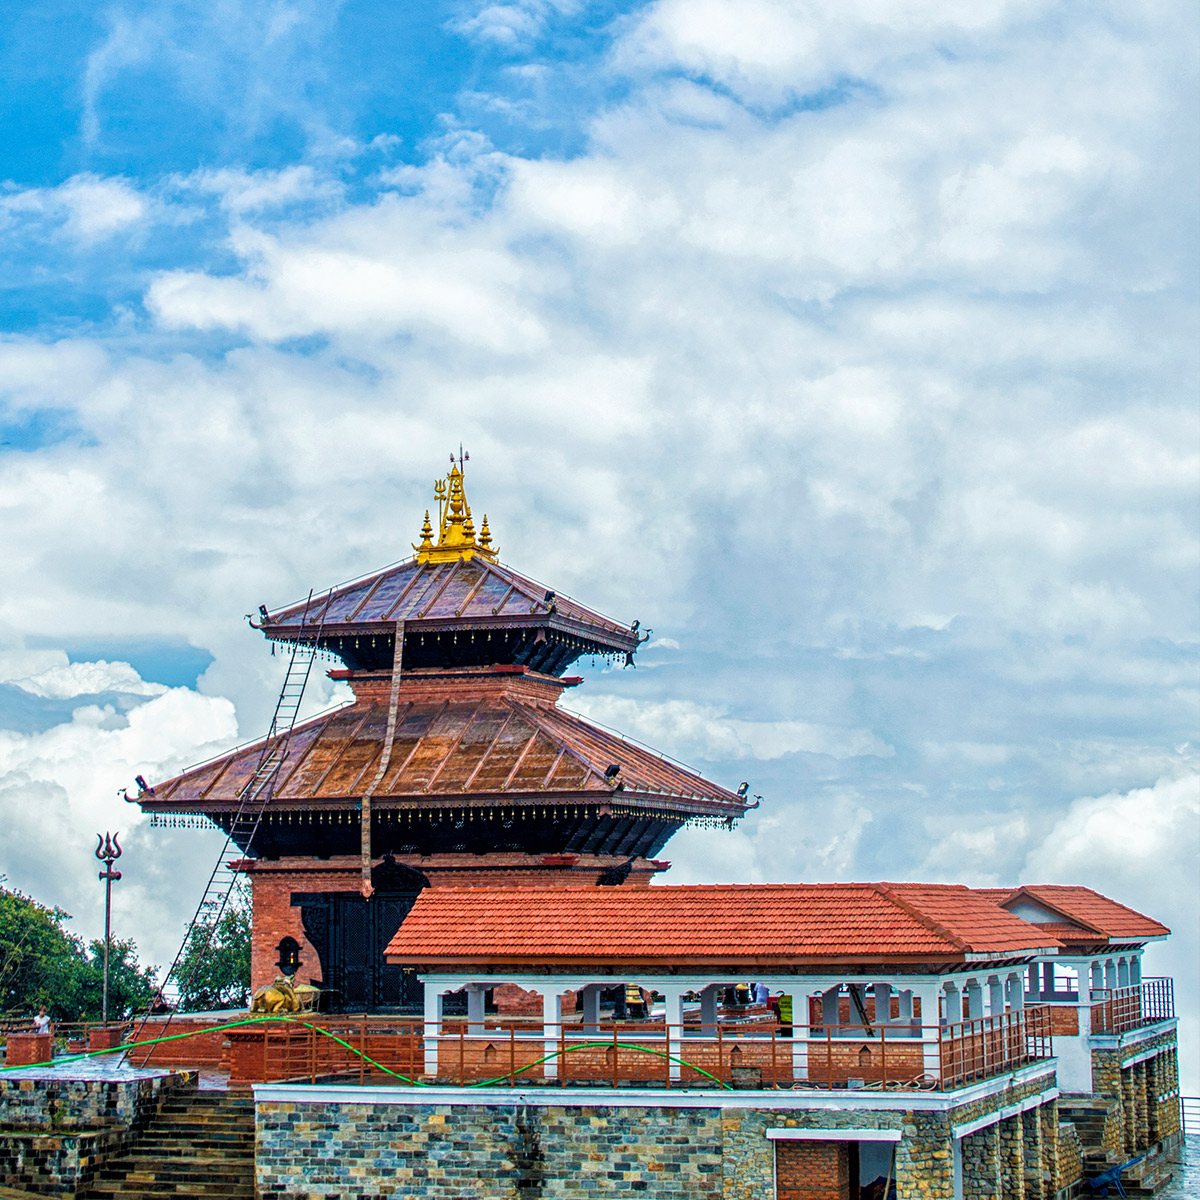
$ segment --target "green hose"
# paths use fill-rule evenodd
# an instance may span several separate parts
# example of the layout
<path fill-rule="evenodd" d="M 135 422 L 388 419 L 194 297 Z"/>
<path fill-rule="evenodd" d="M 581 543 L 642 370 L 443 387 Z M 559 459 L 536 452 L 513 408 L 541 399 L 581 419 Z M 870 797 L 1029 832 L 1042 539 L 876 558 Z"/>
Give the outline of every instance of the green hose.
<path fill-rule="evenodd" d="M 147 1047 L 208 1033 L 255 1025 L 283 1022 L 316 1031 L 352 1052 L 373 1068 L 415 1087 L 437 1086 L 410 1078 L 379 1063 L 344 1039 L 319 1025 L 293 1017 L 266 1016 L 247 1018 L 181 1033 L 143 1040 L 114 1047 L 86 1052 L 58 1059 L 49 1064 L 30 1064 L 34 1066 L 50 1065 L 55 1067 L 115 1053 L 125 1053 L 140 1047 Z M 493 1086 L 504 1080 L 510 1079 L 571 1053 L 586 1049 L 607 1049 L 615 1043 L 597 1041 L 576 1044 L 557 1050 L 519 1068 L 490 1079 L 470 1084 L 473 1088 Z M 709 1072 L 679 1056 L 635 1044 L 618 1043 L 618 1048 L 654 1056 L 690 1069 L 712 1081 L 720 1088 L 731 1090 L 730 1086 Z M 12 1071 L 30 1069 L 30 1066 L 0 1066 L 0 1074 Z"/>

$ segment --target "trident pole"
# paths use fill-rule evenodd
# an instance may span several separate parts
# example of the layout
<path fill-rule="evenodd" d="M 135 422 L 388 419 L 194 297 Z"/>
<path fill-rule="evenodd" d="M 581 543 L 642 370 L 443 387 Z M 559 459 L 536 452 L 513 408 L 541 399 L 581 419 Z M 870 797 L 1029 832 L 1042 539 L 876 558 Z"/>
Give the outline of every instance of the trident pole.
<path fill-rule="evenodd" d="M 105 921 L 102 1008 L 102 1022 L 106 1027 L 108 1022 L 109 978 L 109 966 L 111 931 L 111 887 L 113 882 L 121 879 L 121 872 L 113 870 L 113 863 L 122 853 L 116 834 L 106 833 L 102 836 L 98 834 L 98 845 L 94 856 L 104 864 L 106 870 L 99 874 L 98 878 L 105 883 Z"/>

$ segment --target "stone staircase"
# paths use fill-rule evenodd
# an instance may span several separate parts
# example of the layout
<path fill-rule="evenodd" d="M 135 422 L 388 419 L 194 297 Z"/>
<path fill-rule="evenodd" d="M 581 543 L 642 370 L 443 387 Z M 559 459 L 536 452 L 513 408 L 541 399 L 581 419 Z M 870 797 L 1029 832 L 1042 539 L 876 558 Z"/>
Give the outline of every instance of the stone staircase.
<path fill-rule="evenodd" d="M 1100 1096 L 1064 1097 L 1059 1100 L 1059 1119 L 1074 1126 L 1081 1143 L 1084 1187 L 1081 1194 L 1088 1195 L 1087 1181 L 1137 1156 L 1119 1149 L 1104 1149 L 1106 1124 L 1120 1120 L 1117 1101 Z M 1172 1176 L 1171 1167 L 1163 1161 L 1156 1145 L 1147 1153 L 1147 1157 L 1122 1175 L 1122 1184 L 1128 1197 L 1153 1196 L 1169 1182 Z M 1116 1195 L 1115 1189 L 1110 1189 L 1110 1195 Z"/>
<path fill-rule="evenodd" d="M 128 1154 L 103 1165 L 86 1196 L 93 1199 L 149 1200 L 159 1197 L 210 1197 L 214 1200 L 254 1200 L 254 1107 L 251 1095 L 230 1092 L 202 1091 L 166 1100 Z"/>

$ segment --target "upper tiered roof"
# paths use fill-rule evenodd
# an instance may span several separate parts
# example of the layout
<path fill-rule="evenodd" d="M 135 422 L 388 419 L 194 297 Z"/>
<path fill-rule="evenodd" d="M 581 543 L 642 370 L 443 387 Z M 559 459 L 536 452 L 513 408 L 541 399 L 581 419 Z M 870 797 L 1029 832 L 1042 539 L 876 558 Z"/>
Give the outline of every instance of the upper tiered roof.
<path fill-rule="evenodd" d="M 434 482 L 439 509 L 436 543 L 428 510 L 414 558 L 273 613 L 263 608 L 260 629 L 271 640 L 290 641 L 319 633 L 320 643 L 354 669 L 378 670 L 392 667 L 395 631 L 403 630 L 405 669 L 518 663 L 544 674 L 559 675 L 579 656 L 620 656 L 630 662 L 639 642 L 638 623 L 621 625 L 499 563 L 485 517 L 477 535 L 464 487 L 462 456 L 445 479 Z"/>

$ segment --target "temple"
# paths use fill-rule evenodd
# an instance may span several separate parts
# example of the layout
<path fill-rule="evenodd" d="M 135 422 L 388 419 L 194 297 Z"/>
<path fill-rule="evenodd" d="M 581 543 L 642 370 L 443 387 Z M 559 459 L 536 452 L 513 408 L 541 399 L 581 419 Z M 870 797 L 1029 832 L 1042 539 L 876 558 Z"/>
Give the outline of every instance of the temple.
<path fill-rule="evenodd" d="M 238 866 L 251 881 L 253 902 L 252 983 L 256 988 L 282 971 L 318 986 L 327 1010 L 421 1010 L 421 988 L 412 969 L 385 960 L 384 950 L 420 892 L 428 886 L 517 887 L 643 885 L 668 865 L 655 858 L 673 833 L 688 822 L 733 824 L 750 807 L 744 797 L 562 709 L 558 701 L 582 679 L 564 674 L 582 656 L 632 663 L 641 639 L 637 622 L 621 625 L 499 563 L 485 515 L 477 532 L 466 494 L 461 459 L 436 486 L 437 531 L 428 512 L 411 560 L 272 613 L 264 607 L 257 627 L 277 645 L 304 641 L 345 664 L 329 674 L 351 686 L 354 702 L 294 727 L 259 819 L 235 824 L 242 794 L 263 756 L 263 742 L 248 745 L 140 793 L 138 803 L 152 815 L 201 814 L 231 835 L 247 855 Z"/>
<path fill-rule="evenodd" d="M 141 791 L 136 801 L 159 822 L 200 815 L 225 830 L 241 852 L 232 865 L 253 889 L 252 982 L 256 988 L 283 974 L 318 988 L 324 1012 L 229 1024 L 228 1014 L 184 1015 L 149 1056 L 155 1066 L 208 1066 L 253 1091 L 256 1196 L 589 1197 L 605 1191 L 634 1191 L 663 1200 L 885 1200 L 896 1195 L 938 1200 L 1063 1200 L 1117 1183 L 1148 1196 L 1168 1181 L 1181 1130 L 1173 982 L 1143 977 L 1143 954 L 1170 934 L 1162 924 L 1085 885 L 974 888 L 905 882 L 673 886 L 654 881 L 669 864 L 656 857 L 676 830 L 691 822 L 731 827 L 749 810 L 748 785 L 726 788 L 563 709 L 581 656 L 632 664 L 644 635 L 502 565 L 486 515 L 476 527 L 465 491 L 462 454 L 439 482 L 409 560 L 293 605 L 261 612 L 255 626 L 291 659 L 271 736 Z M 307 654 L 332 657 L 354 700 L 314 719 L 279 723 L 279 710 L 300 704 L 292 666 Z"/>

